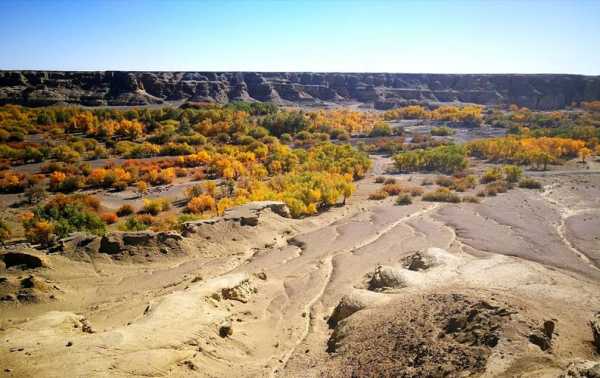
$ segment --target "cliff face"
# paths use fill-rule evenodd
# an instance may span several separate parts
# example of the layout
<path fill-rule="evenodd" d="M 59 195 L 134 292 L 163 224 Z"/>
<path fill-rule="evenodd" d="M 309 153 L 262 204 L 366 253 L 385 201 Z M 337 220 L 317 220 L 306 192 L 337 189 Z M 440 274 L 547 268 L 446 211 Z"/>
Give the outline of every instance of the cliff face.
<path fill-rule="evenodd" d="M 129 72 L 117 71 L 95 72 L 17 71 L 0 71 L 0 104 L 18 104 L 30 106 L 40 106 L 58 104 L 77 104 L 89 106 L 140 105 L 159 104 L 170 101 L 206 101 L 224 103 L 236 100 L 270 101 L 283 104 L 308 104 L 351 101 L 365 103 L 381 109 L 413 103 L 440 102 L 465 102 L 490 105 L 504 105 L 515 104 L 535 109 L 558 109 L 576 102 L 600 99 L 600 76 L 560 75 L 524 75 L 502 74 L 495 75 L 348 73 L 292 73 L 222 72 Z"/>

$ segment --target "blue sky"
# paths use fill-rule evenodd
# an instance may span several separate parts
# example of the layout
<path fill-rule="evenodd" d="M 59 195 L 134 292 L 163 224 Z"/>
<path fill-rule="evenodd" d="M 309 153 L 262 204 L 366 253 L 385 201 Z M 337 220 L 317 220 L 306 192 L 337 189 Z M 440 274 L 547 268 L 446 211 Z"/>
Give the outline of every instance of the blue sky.
<path fill-rule="evenodd" d="M 474 73 L 557 73 L 600 74 L 600 1 L 376 1 L 266 1 L 98 1 L 90 0 L 68 1 L 21 1 L 1 0 L 0 5 L 0 69 L 113 70 L 304 71 Z"/>

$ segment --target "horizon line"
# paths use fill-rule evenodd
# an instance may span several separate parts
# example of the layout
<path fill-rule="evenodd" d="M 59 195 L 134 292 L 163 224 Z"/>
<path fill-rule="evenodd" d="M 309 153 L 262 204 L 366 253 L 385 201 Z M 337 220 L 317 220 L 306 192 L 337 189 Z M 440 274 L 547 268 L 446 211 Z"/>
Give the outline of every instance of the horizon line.
<path fill-rule="evenodd" d="M 498 72 L 494 73 L 486 72 L 435 72 L 397 71 L 330 71 L 308 70 L 210 70 L 181 70 L 177 69 L 171 70 L 155 69 L 30 69 L 28 68 L 24 69 L 0 68 L 0 72 L 79 72 L 83 73 L 88 72 L 120 72 L 143 73 L 280 73 L 289 73 L 330 74 L 390 74 L 427 75 L 482 75 L 486 76 L 503 75 L 542 75 L 565 76 L 586 76 L 595 77 L 600 76 L 600 74 L 569 73 L 561 72 Z"/>

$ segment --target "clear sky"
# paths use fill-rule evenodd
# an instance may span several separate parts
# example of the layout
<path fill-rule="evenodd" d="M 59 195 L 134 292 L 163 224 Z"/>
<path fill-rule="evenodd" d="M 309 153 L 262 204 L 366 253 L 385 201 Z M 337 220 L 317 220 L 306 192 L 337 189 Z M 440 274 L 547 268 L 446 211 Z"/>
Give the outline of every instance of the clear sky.
<path fill-rule="evenodd" d="M 469 73 L 561 73 L 600 74 L 600 0 L 578 1 L 392 1 L 307 1 L 174 1 L 98 1 L 92 0 L 54 1 L 0 0 L 0 69 L 105 70 L 306 71 Z"/>

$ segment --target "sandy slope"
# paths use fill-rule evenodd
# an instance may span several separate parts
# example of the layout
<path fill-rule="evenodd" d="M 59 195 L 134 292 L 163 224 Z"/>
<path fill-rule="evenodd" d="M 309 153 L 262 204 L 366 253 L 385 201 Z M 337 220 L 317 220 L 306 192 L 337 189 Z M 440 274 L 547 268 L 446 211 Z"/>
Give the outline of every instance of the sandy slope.
<path fill-rule="evenodd" d="M 563 175 L 544 178 L 545 192 L 515 190 L 478 204 L 434 204 L 417 201 L 411 206 L 395 207 L 392 199 L 380 202 L 366 201 L 366 197 L 376 186 L 370 176 L 361 183 L 350 204 L 313 218 L 289 220 L 267 211 L 256 227 L 225 224 L 209 226 L 186 240 L 187 256 L 160 259 L 148 264 L 117 263 L 96 257 L 90 261 L 77 261 L 58 255 L 48 256 L 48 267 L 9 275 L 34 275 L 57 287 L 55 299 L 27 305 L 1 304 L 0 363 L 6 376 L 282 376 L 429 375 L 556 376 L 575 358 L 595 359 L 588 320 L 600 307 L 600 283 L 597 217 L 600 207 L 592 195 L 599 194 L 600 176 L 586 177 L 585 194 L 568 184 L 577 179 Z M 529 340 L 533 333 L 539 336 L 545 320 L 555 325 L 547 351 Z M 408 269 L 416 252 L 426 263 L 420 270 Z M 447 324 L 449 319 L 471 319 L 457 331 Z M 373 174 L 383 173 L 387 160 L 377 158 Z"/>

